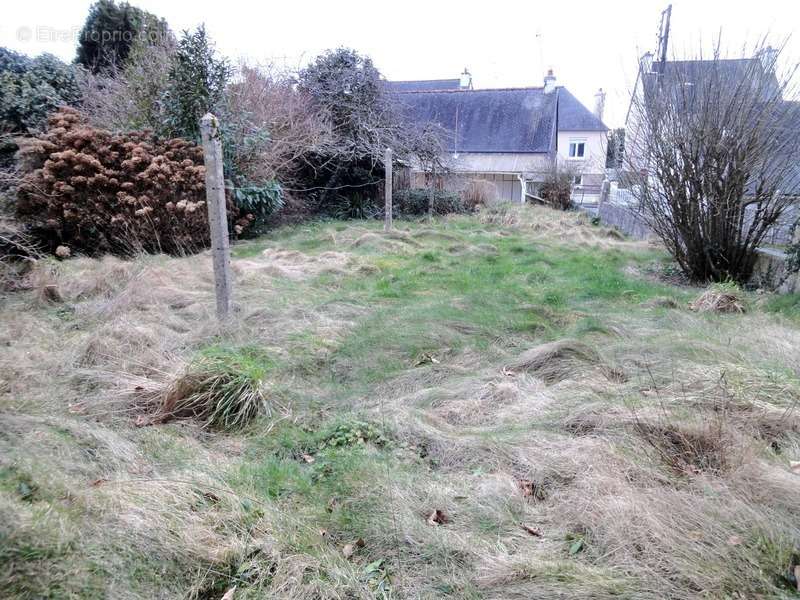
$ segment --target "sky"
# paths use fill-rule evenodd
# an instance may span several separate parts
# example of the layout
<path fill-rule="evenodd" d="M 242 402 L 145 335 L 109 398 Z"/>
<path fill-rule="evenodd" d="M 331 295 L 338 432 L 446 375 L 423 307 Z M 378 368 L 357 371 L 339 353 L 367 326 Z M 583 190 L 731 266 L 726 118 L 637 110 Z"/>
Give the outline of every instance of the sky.
<path fill-rule="evenodd" d="M 606 90 L 605 123 L 611 127 L 622 126 L 640 55 L 656 49 L 659 19 L 667 0 L 595 1 L 482 1 L 405 0 L 399 3 L 352 0 L 258 2 L 241 0 L 130 0 L 132 4 L 165 18 L 175 32 L 205 23 L 220 52 L 232 59 L 260 63 L 275 62 L 293 69 L 300 66 L 324 50 L 346 45 L 368 55 L 388 80 L 454 78 L 467 67 L 477 88 L 539 86 L 547 69 L 552 68 L 557 79 L 591 109 L 598 88 Z M 723 50 L 732 57 L 739 57 L 766 35 L 773 45 L 786 44 L 781 60 L 786 69 L 800 61 L 800 40 L 793 30 L 800 26 L 800 1 L 795 0 L 723 1 L 711 0 L 677 0 L 673 1 L 669 56 L 691 57 L 701 50 L 708 54 L 721 31 Z M 24 1 L 5 2 L 0 30 L 0 45 L 32 56 L 46 51 L 68 61 L 74 59 L 77 36 L 92 0 Z"/>

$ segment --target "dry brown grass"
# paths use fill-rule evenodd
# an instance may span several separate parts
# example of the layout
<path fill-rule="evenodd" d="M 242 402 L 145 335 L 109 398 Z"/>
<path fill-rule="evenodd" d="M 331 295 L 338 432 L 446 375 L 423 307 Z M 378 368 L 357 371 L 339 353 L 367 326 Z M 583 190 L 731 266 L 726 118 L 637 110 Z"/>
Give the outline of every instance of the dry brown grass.
<path fill-rule="evenodd" d="M 352 358 L 340 355 L 343 341 L 377 315 L 386 320 L 395 314 L 392 298 L 370 298 L 367 284 L 347 291 L 345 282 L 367 271 L 380 278 L 388 265 L 429 250 L 442 256 L 497 257 L 511 234 L 527 241 L 635 250 L 639 245 L 611 238 L 578 215 L 511 208 L 478 216 L 487 225 L 464 232 L 443 222 L 386 236 L 364 225 L 320 226 L 311 233 L 319 243 L 286 248 L 270 239 L 268 250 L 234 261 L 237 312 L 224 329 L 214 323 L 210 257 L 71 260 L 42 266 L 42 284 L 57 286 L 62 302 L 38 302 L 36 288 L 16 292 L 0 310 L 0 458 L 0 533 L 17 549 L 31 542 L 30 560 L 15 560 L 4 581 L 29 586 L 28 597 L 93 588 L 99 597 L 218 598 L 234 584 L 239 598 L 380 598 L 364 569 L 380 559 L 393 598 L 720 598 L 791 597 L 788 575 L 800 537 L 799 478 L 789 467 L 800 458 L 798 328 L 756 310 L 718 318 L 684 310 L 652 311 L 637 299 L 617 305 L 604 300 L 561 309 L 524 306 L 552 328 L 543 342 L 539 331 L 478 340 L 487 326 L 449 313 L 419 334 L 421 342 L 394 375 L 354 379 Z M 137 428 L 137 415 L 153 415 L 167 390 L 181 387 L 199 352 L 217 343 L 235 349 L 258 347 L 279 365 L 260 390 L 278 409 L 243 432 L 219 433 L 190 418 Z M 362 453 L 339 447 L 332 460 L 307 440 L 334 418 L 348 423 L 356 415 L 385 429 L 391 441 L 384 448 L 365 442 Z M 369 349 L 394 362 L 396 341 L 389 336 Z M 603 328 L 579 333 L 582 315 L 596 315 Z M 360 536 L 366 544 L 348 559 L 341 548 Z M 35 486 L 29 499 L 19 499 L 24 476 Z M 431 525 L 427 517 L 440 509 L 447 521 Z M 461 295 L 447 300 L 460 311 L 468 301 Z M 447 345 L 454 339 L 467 340 L 455 350 Z M 397 323 L 397 336 L 414 334 Z"/>
<path fill-rule="evenodd" d="M 733 313 L 741 313 L 745 312 L 745 307 L 739 294 L 731 290 L 730 291 L 727 286 L 722 288 L 718 287 L 714 287 L 704 292 L 695 300 L 691 303 L 690 308 L 695 311 L 700 312 Z"/>
<path fill-rule="evenodd" d="M 563 339 L 541 345 L 526 351 L 511 361 L 506 368 L 513 372 L 525 372 L 533 374 L 548 383 L 553 383 L 569 377 L 573 378 L 580 369 L 599 363 L 600 358 L 597 352 L 585 344 L 575 340 Z"/>

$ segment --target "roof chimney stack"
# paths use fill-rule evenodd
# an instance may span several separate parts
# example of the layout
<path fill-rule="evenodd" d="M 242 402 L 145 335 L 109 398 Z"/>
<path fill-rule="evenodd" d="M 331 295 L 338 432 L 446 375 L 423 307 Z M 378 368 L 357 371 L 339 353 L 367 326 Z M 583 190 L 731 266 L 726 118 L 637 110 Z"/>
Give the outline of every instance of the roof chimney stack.
<path fill-rule="evenodd" d="M 460 76 L 460 89 L 465 90 L 472 90 L 473 88 L 472 81 L 472 77 L 467 68 L 465 67 L 464 71 Z"/>
<path fill-rule="evenodd" d="M 548 69 L 546 76 L 544 78 L 544 93 L 548 94 L 554 91 L 556 86 L 556 77 L 554 76 L 553 69 Z"/>
<path fill-rule="evenodd" d="M 594 113 L 597 118 L 602 121 L 604 109 L 606 94 L 601 87 L 598 91 L 595 95 Z"/>

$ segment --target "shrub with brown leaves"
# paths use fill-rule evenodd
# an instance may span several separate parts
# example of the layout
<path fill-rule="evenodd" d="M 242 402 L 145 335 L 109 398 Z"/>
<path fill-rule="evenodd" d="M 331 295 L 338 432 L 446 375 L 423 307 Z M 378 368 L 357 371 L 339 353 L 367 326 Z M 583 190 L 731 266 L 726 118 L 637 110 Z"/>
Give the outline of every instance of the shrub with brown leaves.
<path fill-rule="evenodd" d="M 147 131 L 118 134 L 90 127 L 80 113 L 70 108 L 64 108 L 50 117 L 46 133 L 25 143 L 20 152 L 20 161 L 26 173 L 18 188 L 17 216 L 40 242 L 52 251 L 59 245 L 90 255 L 109 253 L 127 255 L 143 252 L 185 253 L 195 251 L 209 244 L 208 218 L 205 203 L 205 173 L 202 150 L 194 144 L 180 139 L 164 140 Z M 244 217 L 236 222 L 237 234 L 250 223 Z M 236 219 L 235 209 L 229 201 L 229 215 Z"/>

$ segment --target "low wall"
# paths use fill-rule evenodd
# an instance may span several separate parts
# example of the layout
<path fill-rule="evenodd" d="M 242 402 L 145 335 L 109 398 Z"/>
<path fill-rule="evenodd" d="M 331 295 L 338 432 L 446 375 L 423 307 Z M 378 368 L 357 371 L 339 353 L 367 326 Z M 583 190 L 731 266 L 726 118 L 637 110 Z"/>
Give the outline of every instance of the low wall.
<path fill-rule="evenodd" d="M 765 288 L 781 293 L 800 293 L 800 274 L 796 273 L 786 278 L 786 255 L 781 251 L 769 248 L 761 248 L 757 250 L 758 255 L 750 283 L 756 286 Z"/>
<path fill-rule="evenodd" d="M 603 202 L 598 207 L 597 214 L 601 222 L 606 225 L 615 227 L 627 235 L 639 239 L 647 239 L 653 236 L 653 232 L 638 213 L 629 207 L 609 202 Z"/>

